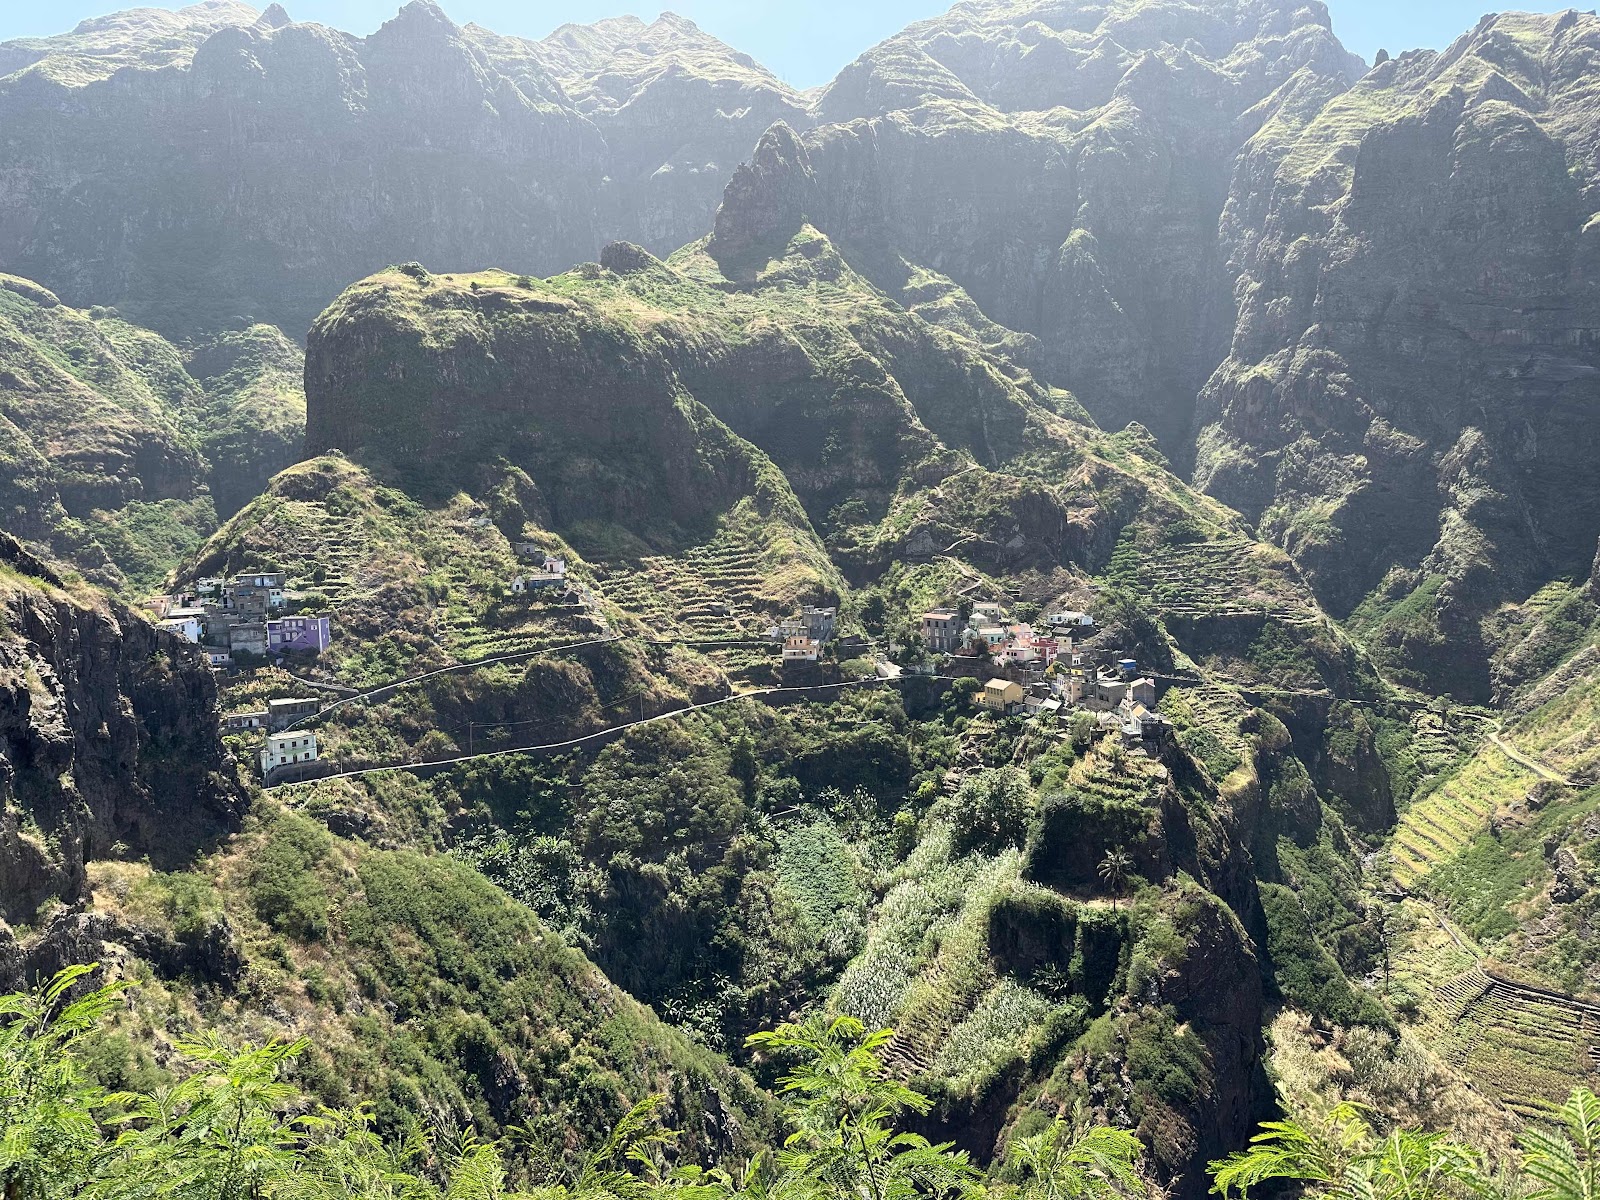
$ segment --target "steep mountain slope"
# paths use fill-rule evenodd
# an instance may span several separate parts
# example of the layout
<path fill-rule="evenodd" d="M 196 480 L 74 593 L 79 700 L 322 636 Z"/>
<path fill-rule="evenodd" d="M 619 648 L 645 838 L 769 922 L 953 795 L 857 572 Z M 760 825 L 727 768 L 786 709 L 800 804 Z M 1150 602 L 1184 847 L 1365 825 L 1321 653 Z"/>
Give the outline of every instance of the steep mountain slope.
<path fill-rule="evenodd" d="M 888 299 L 791 204 L 761 204 L 764 182 L 807 159 L 797 135 L 779 125 L 732 184 L 715 236 L 662 261 L 627 243 L 560 277 L 435 274 L 413 263 L 351 286 L 313 326 L 308 352 L 308 445 L 325 456 L 286 473 L 229 524 L 191 569 L 315 563 L 347 629 L 385 593 L 417 597 L 395 609 L 388 640 L 466 664 L 439 688 L 426 681 L 322 721 L 318 736 L 353 766 L 397 728 L 462 754 L 461 725 L 510 722 L 547 740 L 621 719 L 614 697 L 645 692 L 652 711 L 694 692 L 692 673 L 650 641 L 745 632 L 806 596 L 835 595 L 873 633 L 902 628 L 912 604 L 987 592 L 1041 605 L 1100 580 L 1126 590 L 1102 615 L 1152 665 L 1181 664 L 1199 690 L 1172 710 L 1179 737 L 1159 764 L 1125 754 L 1118 735 L 1078 742 L 975 721 L 933 695 L 846 697 L 824 722 L 737 706 L 641 730 L 590 757 L 464 764 L 424 783 L 379 775 L 312 786 L 307 810 L 378 837 L 460 836 L 495 872 L 587 944 L 614 977 L 728 1050 L 778 1003 L 814 1003 L 837 978 L 839 1004 L 908 1028 L 897 1068 L 942 1093 L 937 1127 L 983 1155 L 1042 1096 L 1114 1106 L 1158 1139 L 1162 1175 L 1200 1195 L 1199 1162 L 1234 1143 L 1267 1102 L 1258 1034 L 1266 1001 L 1311 968 L 1331 1012 L 1366 1014 L 1342 971 L 1366 968 L 1371 948 L 1350 879 L 1318 899 L 1338 960 L 1292 914 L 1307 855 L 1349 853 L 1393 817 L 1372 720 L 1336 708 L 1339 695 L 1382 704 L 1383 689 L 1324 620 L 1284 554 L 1252 542 L 1236 514 L 1182 485 L 1142 429 L 1105 435 L 1075 403 L 969 332 L 946 329 Z M 472 654 L 498 622 L 513 541 L 560 549 L 624 643 L 565 662 L 474 668 Z M 866 903 L 866 953 L 841 975 L 855 925 L 769 932 L 768 858 L 814 854 L 818 839 L 854 854 L 886 900 Z M 1009 831 L 1029 849 L 953 845 L 938 783 L 970 753 L 980 763 L 1026 765 L 1041 789 Z M 1137 926 L 1106 913 L 1095 864 L 1124 845 L 1150 885 Z M 998 1031 L 1016 1013 L 1060 1008 L 1032 1050 Z M 799 811 L 860 822 L 849 834 L 773 828 Z M 891 820 L 923 844 L 903 869 L 883 858 Z M 1227 680 L 1282 694 L 1281 718 L 1254 710 Z M 1067 972 L 1081 934 L 1101 957 L 1064 983 L 1038 971 Z M 754 517 L 758 535 L 734 564 L 729 529 Z M 959 1030 L 965 1058 L 946 1072 L 935 1048 Z M 553 626 L 527 626 L 528 649 L 558 641 Z M 1184 1064 L 1165 1076 L 1129 1044 Z M 873 938 L 909 941 L 884 960 Z M 785 543 L 790 557 L 753 557 Z"/>
<path fill-rule="evenodd" d="M 817 101 L 816 113 L 826 124 L 806 137 L 810 176 L 774 182 L 822 231 L 862 254 L 875 280 L 913 305 L 939 302 L 942 276 L 963 287 L 987 319 L 1032 337 L 1019 357 L 1055 385 L 1070 388 L 1101 423 L 1114 428 L 1136 419 L 1151 429 L 1168 452 L 1185 459 L 1193 394 L 1226 351 L 1231 315 L 1217 235 L 1233 154 L 1274 109 L 1287 104 L 1313 104 L 1343 89 L 1360 69 L 1332 37 L 1323 5 L 1266 2 L 1151 5 L 1007 2 L 960 5 L 945 16 L 914 25 L 849 65 Z"/>
<path fill-rule="evenodd" d="M 305 423 L 298 350 L 275 328 L 261 326 L 192 345 L 190 354 L 108 310 L 77 311 L 29 280 L 0 275 L 0 417 L 6 436 L 3 452 L 8 468 L 0 482 L 0 520 L 12 531 L 113 588 L 150 587 L 215 528 L 218 514 L 207 484 L 217 482 L 225 514 L 252 494 L 260 481 L 300 458 Z"/>
<path fill-rule="evenodd" d="M 17 951 L 6 921 L 32 923 L 45 901 L 75 902 L 87 894 L 87 865 L 92 859 L 146 859 L 165 869 L 185 864 L 237 824 L 246 801 L 242 789 L 229 779 L 216 725 L 216 689 L 211 674 L 195 650 L 85 585 L 68 586 L 8 534 L 0 534 L 0 671 L 5 695 L 0 731 L 0 965 Z"/>
<path fill-rule="evenodd" d="M 703 232 L 729 172 L 772 119 L 799 117 L 799 100 L 773 77 L 682 21 L 564 33 L 548 46 L 457 27 L 429 0 L 416 0 L 367 39 L 287 20 L 280 8 L 252 23 L 211 15 L 216 33 L 157 68 L 104 80 L 92 71 L 28 69 L 0 79 L 0 123 L 8 132 L 0 163 L 0 268 L 42 280 L 72 302 L 110 304 L 175 337 L 261 319 L 299 334 L 344 285 L 388 264 L 416 258 L 457 269 L 495 260 L 519 270 L 551 271 L 592 255 L 612 236 L 631 236 L 665 251 Z M 134 13 L 95 35 L 141 63 L 159 62 L 149 46 L 179 36 L 165 29 L 175 18 Z M 178 39 L 186 48 L 207 24 L 193 16 Z M 51 48 L 65 62 L 84 33 Z M 13 47 L 13 62 L 37 51 Z"/>
<path fill-rule="evenodd" d="M 808 120 L 802 98 L 750 58 L 703 32 L 692 22 L 669 12 L 649 24 L 625 16 L 588 25 L 566 25 L 538 43 L 496 36 L 471 25 L 462 32 L 501 71 L 520 84 L 523 71 L 543 70 L 604 137 L 608 157 L 607 180 L 598 194 L 597 238 L 626 238 L 663 254 L 704 231 L 732 171 L 749 153 L 760 133 L 777 120 L 803 124 Z M 544 258 L 534 265 L 542 270 L 569 263 Z M 581 251 L 584 258 L 598 251 L 599 240 Z"/>
<path fill-rule="evenodd" d="M 220 519 L 226 519 L 263 491 L 273 476 L 303 458 L 305 439 L 304 356 L 300 348 L 275 326 L 257 324 L 242 330 L 225 331 L 191 345 L 185 361 L 187 369 L 205 393 L 195 419 L 200 447 L 210 466 L 209 485 Z"/>
<path fill-rule="evenodd" d="M 698 1155 L 736 1157 L 769 1135 L 770 1103 L 742 1074 L 668 1028 L 463 859 L 349 843 L 251 793 L 218 735 L 216 680 L 196 649 L 83 584 L 66 584 L 6 533 L 0 535 L 0 990 L 24 988 L 69 964 L 97 962 L 139 986 L 119 1032 L 101 1045 L 96 1068 L 103 1083 L 162 1079 L 180 1041 L 207 1029 L 237 1040 L 313 1034 L 318 1045 L 300 1078 L 327 1104 L 369 1099 L 381 1128 L 397 1133 L 420 1108 L 491 1134 L 515 1125 L 537 1139 L 552 1163 L 601 1136 L 636 1102 L 655 1093 Z"/>
<path fill-rule="evenodd" d="M 738 1156 L 768 1133 L 748 1033 L 812 1008 L 894 1025 L 891 1068 L 936 1099 L 924 1128 L 988 1160 L 1007 1139 L 1076 1104 L 1138 1131 L 1175 1196 L 1204 1195 L 1203 1163 L 1239 1146 L 1272 1102 L 1261 1031 L 1274 1006 L 1372 1057 L 1423 1063 L 1413 1080 L 1472 1079 L 1495 1136 L 1595 1073 L 1594 995 L 1600 590 L 1592 353 L 1593 17 L 1490 18 L 1449 51 L 1363 67 L 1339 48 L 1320 5 L 1271 0 L 975 0 L 873 48 L 810 102 L 680 18 L 568 27 L 539 43 L 459 27 L 421 1 L 365 40 L 225 4 L 90 24 L 48 45 L 0 48 L 0 248 L 80 297 L 121 298 L 183 342 L 0 276 L 0 409 L 9 423 L 4 522 L 112 584 L 282 568 L 295 605 L 333 618 L 325 653 L 226 677 L 228 712 L 312 690 L 348 699 L 311 719 L 330 778 L 251 795 L 233 781 L 259 734 L 217 736 L 212 686 L 187 649 L 2 540 L 12 719 L 0 856 L 0 985 L 72 958 L 110 956 L 147 980 L 130 1038 L 161 1067 L 181 1031 L 318 1035 L 306 1085 L 331 1103 L 372 1095 L 385 1122 L 419 1110 L 571 1150 L 653 1087 L 701 1154 Z M 765 628 L 816 601 L 883 646 L 917 644 L 917 613 L 993 597 L 1021 616 L 1087 606 L 1104 629 L 1092 649 L 1161 678 L 1159 742 L 1082 712 L 1032 722 L 973 708 L 973 678 L 877 678 L 858 648 L 793 673 L 832 691 L 739 696 L 791 678 Z M 1472 709 L 1389 687 L 1323 605 L 1401 682 L 1501 707 Z M 565 584 L 530 593 L 511 582 L 554 554 Z M 262 317 L 308 323 L 308 354 Z"/>
<path fill-rule="evenodd" d="M 1562 624 L 1580 635 L 1553 670 L 1518 691 L 1501 720 L 1471 722 L 1457 732 L 1466 749 L 1423 789 L 1402 816 L 1390 842 L 1389 860 L 1395 880 L 1419 897 L 1401 909 L 1395 961 L 1404 1004 L 1448 1061 L 1469 1073 L 1487 1095 L 1525 1117 L 1537 1116 L 1548 1097 L 1580 1084 L 1592 1087 L 1600 956 L 1591 925 L 1599 902 L 1594 851 L 1600 803 L 1600 609 L 1576 594 L 1546 608 L 1543 624 Z"/>
<path fill-rule="evenodd" d="M 417 267 L 383 274 L 347 292 L 313 329 L 308 362 L 309 447 L 358 453 L 413 487 L 464 482 L 502 457 L 527 470 L 555 529 L 581 543 L 586 521 L 622 524 L 651 543 L 650 522 L 669 521 L 687 529 L 749 486 L 755 475 L 701 480 L 706 454 L 688 455 L 696 412 L 711 414 L 771 457 L 841 561 L 874 573 L 898 556 L 932 558 L 944 533 L 969 534 L 962 557 L 998 571 L 1103 564 L 1147 487 L 1175 507 L 1198 505 L 1202 520 L 1221 528 L 1233 522 L 1226 510 L 1197 500 L 1152 459 L 1133 459 L 1131 479 L 1095 453 L 1098 434 L 1067 393 L 1053 390 L 972 342 L 903 311 L 867 283 L 823 236 L 797 219 L 763 234 L 771 249 L 748 284 L 730 282 L 715 260 L 726 233 L 663 262 L 627 244 L 609 247 L 602 262 L 544 282 L 493 272 L 471 277 L 433 276 Z M 797 146 L 781 126 L 764 141 L 756 167 Z M 943 516 L 924 494 L 945 479 L 958 499 Z"/>
<path fill-rule="evenodd" d="M 24 73 L 73 87 L 108 78 L 123 67 L 154 69 L 170 65 L 186 65 L 202 42 L 220 29 L 263 24 L 270 27 L 282 20 L 283 10 L 274 4 L 265 15 L 239 0 L 206 0 L 180 9 L 138 8 L 82 21 L 69 33 L 48 37 L 17 39 L 0 43 L 0 76 Z"/>
<path fill-rule="evenodd" d="M 1594 66 L 1600 20 L 1574 13 L 1487 18 L 1443 53 L 1417 52 L 1383 64 L 1319 112 L 1289 110 L 1263 126 L 1243 158 L 1225 228 L 1241 278 L 1239 319 L 1230 356 L 1203 391 L 1197 481 L 1254 518 L 1295 556 L 1330 609 L 1355 618 L 1391 667 L 1425 687 L 1479 700 L 1491 694 L 1484 618 L 1504 601 L 1520 602 L 1552 578 L 1585 578 L 1600 525 L 1600 488 L 1592 467 L 1600 435 L 1594 332 L 1596 324 Z"/>

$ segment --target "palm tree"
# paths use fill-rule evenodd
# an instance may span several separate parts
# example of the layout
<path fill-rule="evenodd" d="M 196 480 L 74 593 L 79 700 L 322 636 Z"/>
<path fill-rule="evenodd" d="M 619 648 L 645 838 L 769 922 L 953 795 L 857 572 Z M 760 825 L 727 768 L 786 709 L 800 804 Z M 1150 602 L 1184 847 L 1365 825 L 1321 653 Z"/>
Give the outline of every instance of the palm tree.
<path fill-rule="evenodd" d="M 1114 908 L 1120 907 L 1118 898 L 1123 890 L 1134 865 L 1131 855 L 1124 849 L 1119 847 L 1108 851 L 1098 866 L 1098 876 L 1112 891 Z"/>

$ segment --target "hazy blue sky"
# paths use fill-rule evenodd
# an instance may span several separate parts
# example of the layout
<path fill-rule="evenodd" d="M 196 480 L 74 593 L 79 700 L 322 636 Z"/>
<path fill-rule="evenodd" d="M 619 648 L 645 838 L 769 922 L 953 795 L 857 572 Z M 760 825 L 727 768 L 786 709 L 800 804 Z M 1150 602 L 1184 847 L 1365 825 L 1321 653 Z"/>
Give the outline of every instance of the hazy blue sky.
<path fill-rule="evenodd" d="M 944 11 L 949 0 L 676 0 L 666 6 L 757 58 L 797 87 L 823 83 L 864 49 L 913 20 Z M 1489 10 L 1485 0 L 1330 0 L 1335 29 L 1347 46 L 1369 59 L 1381 45 L 1392 53 L 1418 46 L 1442 47 Z M 664 6 L 630 0 L 441 0 L 447 12 L 459 23 L 474 21 L 500 32 L 540 37 L 566 21 L 589 21 L 630 11 L 649 20 Z M 138 0 L 0 0 L 0 39 L 61 32 L 83 18 L 133 6 Z M 358 33 L 368 33 L 395 11 L 400 0 L 283 0 L 295 20 L 314 20 Z M 1504 6 L 1554 12 L 1586 0 L 1524 0 Z M 181 7 L 184 0 L 143 0 L 164 7 Z M 270 0 L 252 0 L 261 8 Z"/>

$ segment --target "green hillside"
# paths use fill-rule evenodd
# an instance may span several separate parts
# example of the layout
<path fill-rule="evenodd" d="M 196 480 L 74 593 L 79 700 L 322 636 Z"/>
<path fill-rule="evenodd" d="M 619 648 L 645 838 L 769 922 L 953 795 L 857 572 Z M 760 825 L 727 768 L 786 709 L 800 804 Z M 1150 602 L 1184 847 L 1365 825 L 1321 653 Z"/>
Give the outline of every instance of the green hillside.
<path fill-rule="evenodd" d="M 261 480 L 300 457 L 305 408 L 299 382 L 299 351 L 276 330 L 260 326 L 245 335 L 226 335 L 186 353 L 158 335 L 122 320 L 112 309 L 70 309 L 44 288 L 14 276 L 0 276 L 0 421 L 4 422 L 7 470 L 0 491 L 0 518 L 6 528 L 75 566 L 96 582 L 130 593 L 152 588 L 216 528 L 218 501 L 234 505 L 253 474 Z M 246 343 L 269 348 L 259 353 L 245 349 Z"/>

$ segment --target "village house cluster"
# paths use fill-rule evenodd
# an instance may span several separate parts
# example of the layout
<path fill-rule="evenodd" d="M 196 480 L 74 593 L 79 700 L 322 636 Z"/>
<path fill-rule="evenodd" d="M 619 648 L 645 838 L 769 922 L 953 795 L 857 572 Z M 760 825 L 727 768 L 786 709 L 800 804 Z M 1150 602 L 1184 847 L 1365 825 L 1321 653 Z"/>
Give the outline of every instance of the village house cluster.
<path fill-rule="evenodd" d="M 823 646 L 834 639 L 837 622 L 837 609 L 833 607 L 821 607 L 805 605 L 799 613 L 786 618 L 777 625 L 768 629 L 767 636 L 782 643 L 782 660 L 784 664 L 819 661 Z"/>
<path fill-rule="evenodd" d="M 213 577 L 198 580 L 193 592 L 156 596 L 145 602 L 162 627 L 203 648 L 212 666 L 222 668 L 233 665 L 236 656 L 245 655 L 266 659 L 292 654 L 317 654 L 327 649 L 332 641 L 328 616 L 285 613 L 290 602 L 284 572 L 258 572 L 225 580 Z"/>
<path fill-rule="evenodd" d="M 1170 723 L 1156 710 L 1157 690 L 1155 680 L 1141 673 L 1138 662 L 1100 644 L 1103 639 L 1091 613 L 1063 610 L 1044 617 L 1044 629 L 1012 619 L 1003 604 L 987 601 L 974 604 L 966 618 L 956 609 L 937 608 L 921 615 L 923 645 L 933 654 L 989 661 L 1004 673 L 989 678 L 976 695 L 978 705 L 1004 715 L 1024 713 L 1042 721 L 1055 721 L 1079 709 L 1097 714 L 1102 727 L 1117 729 L 1128 748 L 1158 745 L 1170 732 Z"/>

